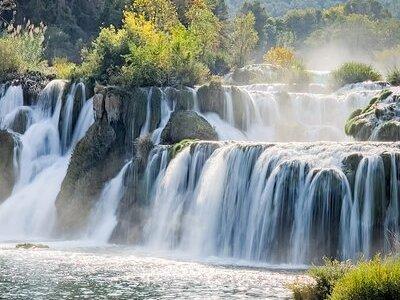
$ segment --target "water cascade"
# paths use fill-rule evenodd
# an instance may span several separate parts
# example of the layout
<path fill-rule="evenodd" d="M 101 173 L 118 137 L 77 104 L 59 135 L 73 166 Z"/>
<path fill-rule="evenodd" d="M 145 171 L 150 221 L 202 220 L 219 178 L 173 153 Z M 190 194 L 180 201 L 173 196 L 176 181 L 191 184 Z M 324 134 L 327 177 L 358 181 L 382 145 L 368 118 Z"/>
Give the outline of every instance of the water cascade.
<path fill-rule="evenodd" d="M 26 125 L 26 131 L 20 135 L 19 159 L 16 163 L 19 173 L 12 195 L 0 206 L 0 239 L 19 239 L 46 238 L 50 236 L 55 217 L 55 211 L 54 202 L 60 189 L 61 183 L 65 176 L 68 166 L 71 147 L 64 151 L 62 147 L 66 140 L 64 136 L 74 136 L 74 144 L 82 137 L 93 122 L 93 105 L 91 101 L 86 101 L 75 126 L 72 120 L 72 115 L 69 109 L 62 110 L 64 89 L 66 85 L 64 81 L 54 80 L 39 95 L 37 103 L 28 108 L 23 106 L 24 101 L 21 87 L 9 87 L 0 102 L 2 115 L 7 122 L 3 124 L 8 130 L 13 131 L 6 124 L 13 124 L 12 116 L 18 116 L 15 111 L 29 110 L 31 115 L 30 121 Z M 74 86 L 67 97 L 67 107 L 74 103 L 74 99 L 70 95 L 75 93 Z M 60 134 L 59 127 L 61 118 L 66 125 Z M 73 132 L 69 132 L 73 125 L 77 128 Z"/>
<path fill-rule="evenodd" d="M 152 152 L 146 173 L 150 181 L 149 196 L 152 207 L 145 234 L 145 242 L 149 247 L 157 249 L 177 249 L 200 256 L 219 256 L 273 263 L 287 263 L 300 264 L 309 263 L 325 256 L 343 259 L 356 258 L 363 254 L 368 258 L 378 251 L 391 250 L 391 236 L 400 234 L 399 204 L 400 200 L 396 185 L 400 178 L 399 169 L 400 144 L 327 143 L 265 144 L 241 143 L 208 143 L 202 142 L 187 148 L 168 164 L 152 163 L 165 160 L 167 149 Z"/>

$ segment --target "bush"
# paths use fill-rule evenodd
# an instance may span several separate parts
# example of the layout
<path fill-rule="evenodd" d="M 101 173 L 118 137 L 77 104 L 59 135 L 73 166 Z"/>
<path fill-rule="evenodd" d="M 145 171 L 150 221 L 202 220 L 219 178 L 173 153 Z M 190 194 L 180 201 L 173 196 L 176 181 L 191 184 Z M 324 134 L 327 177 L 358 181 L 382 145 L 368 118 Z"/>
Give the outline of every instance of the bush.
<path fill-rule="evenodd" d="M 16 54 L 13 43 L 10 39 L 0 38 L 0 62 L 1 60 L 0 69 L 0 77 L 4 76 L 8 73 L 17 72 L 20 70 L 22 63 L 20 57 Z"/>
<path fill-rule="evenodd" d="M 387 76 L 387 80 L 391 85 L 396 86 L 400 86 L 400 69 L 396 67 L 397 68 L 394 68 L 390 71 L 389 72 Z"/>
<path fill-rule="evenodd" d="M 76 71 L 76 64 L 69 62 L 67 58 L 55 58 L 53 62 L 53 68 L 57 78 L 62 79 L 72 79 L 75 77 Z"/>
<path fill-rule="evenodd" d="M 341 279 L 337 282 L 333 290 L 331 300 L 351 299 L 355 300 L 382 299 L 400 299 L 400 260 L 396 260 L 390 259 L 383 262 L 380 258 L 376 258 L 369 262 L 365 262 L 361 263 L 355 268 L 349 272 Z"/>
<path fill-rule="evenodd" d="M 371 81 L 377 81 L 381 80 L 381 76 L 372 66 L 361 63 L 354 62 L 350 62 L 344 64 L 334 71 L 332 73 L 332 84 L 336 87 L 341 87 L 347 84 L 362 82 L 370 80 Z"/>
<path fill-rule="evenodd" d="M 0 71 L 0 75 L 3 76 L 7 73 L 12 72 L 18 72 L 22 73 L 30 71 L 45 73 L 47 65 L 43 58 L 44 50 L 43 45 L 44 37 L 44 33 L 46 29 L 44 25 L 36 26 L 28 22 L 23 28 L 21 25 L 15 26 L 11 24 L 7 29 L 7 32 L 0 36 L 0 58 L 1 62 Z"/>
<path fill-rule="evenodd" d="M 264 60 L 266 63 L 285 68 L 292 66 L 295 62 L 296 60 L 295 55 L 293 51 L 287 48 L 283 47 L 273 47 L 275 48 L 271 48 L 266 54 L 265 53 Z"/>
<path fill-rule="evenodd" d="M 351 262 L 340 262 L 335 260 L 331 260 L 325 259 L 325 266 L 314 267 L 309 270 L 308 273 L 312 278 L 315 282 L 304 284 L 294 284 L 290 286 L 293 292 L 294 298 L 300 300 L 323 299 L 327 299 L 331 293 L 337 281 L 343 277 L 352 267 Z"/>

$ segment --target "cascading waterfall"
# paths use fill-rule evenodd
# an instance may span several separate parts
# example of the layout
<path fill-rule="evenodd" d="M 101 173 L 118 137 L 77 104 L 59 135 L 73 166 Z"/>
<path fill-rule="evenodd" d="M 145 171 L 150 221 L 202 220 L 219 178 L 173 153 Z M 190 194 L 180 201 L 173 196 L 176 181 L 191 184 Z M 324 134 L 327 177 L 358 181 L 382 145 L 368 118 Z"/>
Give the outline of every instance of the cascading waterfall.
<path fill-rule="evenodd" d="M 18 164 L 19 175 L 12 194 L 0 207 L 0 239 L 18 239 L 49 238 L 55 218 L 55 210 L 54 203 L 67 170 L 71 147 L 64 156 L 62 148 L 63 141 L 60 137 L 59 126 L 60 118 L 71 127 L 72 115 L 68 109 L 62 112 L 62 104 L 65 82 L 56 80 L 49 83 L 47 87 L 42 91 L 36 104 L 29 108 L 32 114 L 31 123 L 27 124 L 27 130 L 20 136 L 21 144 Z M 93 105 L 91 101 L 87 101 L 79 116 L 76 128 L 73 134 L 75 143 L 82 137 L 93 122 Z M 11 109 L 16 110 L 24 109 L 23 104 L 23 96 L 21 87 L 10 87 L 1 101 L 2 107 L 7 107 L 8 114 L 13 113 Z M 67 98 L 67 107 L 73 104 L 73 99 Z M 69 94 L 74 94 L 74 87 Z M 10 92 L 13 97 L 9 97 Z M 3 102 L 8 102 L 7 106 Z"/>
<path fill-rule="evenodd" d="M 160 149 L 152 152 L 146 173 L 152 184 L 149 194 L 152 207 L 145 234 L 146 244 L 150 247 L 158 249 L 177 249 L 201 256 L 221 256 L 272 263 L 285 263 L 304 264 L 320 259 L 325 256 L 343 259 L 355 259 L 362 254 L 369 258 L 376 252 L 390 250 L 390 234 L 399 235 L 399 197 L 396 184 L 400 178 L 398 160 L 400 152 L 400 144 L 322 143 L 311 144 L 257 144 L 235 143 L 200 143 L 184 150 L 166 166 L 159 163 L 155 166 L 153 162 L 165 160 L 168 149 Z M 356 153 L 360 160 L 353 170 L 345 165 L 350 153 Z M 355 173 L 355 178 L 352 182 L 350 173 Z"/>
<path fill-rule="evenodd" d="M 118 207 L 119 202 L 123 196 L 124 190 L 124 178 L 126 171 L 132 162 L 128 162 L 122 169 L 117 176 L 108 182 L 105 186 L 101 194 L 98 202 L 91 215 L 88 228 L 87 239 L 92 240 L 99 244 L 104 244 L 108 242 L 113 230 L 117 224 L 117 216 L 116 212 Z"/>

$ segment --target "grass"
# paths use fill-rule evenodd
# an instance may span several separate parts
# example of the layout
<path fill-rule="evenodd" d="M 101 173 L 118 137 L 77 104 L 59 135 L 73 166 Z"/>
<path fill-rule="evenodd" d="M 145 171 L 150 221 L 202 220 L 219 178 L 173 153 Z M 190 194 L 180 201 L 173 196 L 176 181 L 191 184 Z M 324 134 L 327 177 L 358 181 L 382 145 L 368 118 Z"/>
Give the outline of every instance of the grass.
<path fill-rule="evenodd" d="M 347 299 L 362 300 L 385 299 L 400 299 L 400 258 L 391 258 L 383 259 L 378 256 L 370 261 L 361 261 L 354 265 L 350 262 L 342 262 L 326 260 L 324 266 L 314 267 L 309 270 L 308 274 L 314 281 L 306 283 L 296 283 L 289 286 L 292 290 L 294 299 L 299 300 L 321 300 L 325 299 L 338 300 Z"/>
<path fill-rule="evenodd" d="M 388 72 L 387 76 L 387 80 L 391 85 L 396 86 L 400 86 L 400 69 L 399 67 L 395 67 Z"/>

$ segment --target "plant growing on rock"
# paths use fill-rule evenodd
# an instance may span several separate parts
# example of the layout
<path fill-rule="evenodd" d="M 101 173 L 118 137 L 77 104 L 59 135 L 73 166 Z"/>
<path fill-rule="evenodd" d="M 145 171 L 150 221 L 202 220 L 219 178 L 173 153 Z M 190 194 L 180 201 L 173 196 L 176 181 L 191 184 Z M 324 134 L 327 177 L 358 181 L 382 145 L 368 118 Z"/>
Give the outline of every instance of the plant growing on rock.
<path fill-rule="evenodd" d="M 382 79 L 381 74 L 370 65 L 365 64 L 356 62 L 349 62 L 342 65 L 337 69 L 332 72 L 331 77 L 331 82 L 333 86 L 337 88 L 349 84 L 357 83 L 367 81 L 378 81 Z"/>
<path fill-rule="evenodd" d="M 400 86 L 400 68 L 396 67 L 389 71 L 389 72 L 387 76 L 387 80 L 391 85 L 396 86 Z"/>

